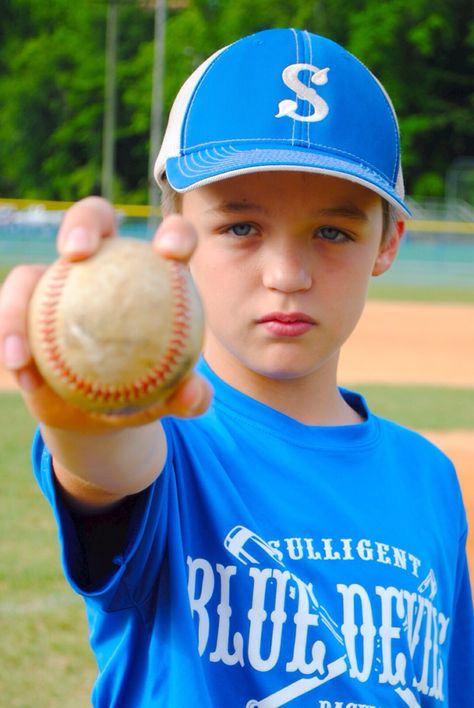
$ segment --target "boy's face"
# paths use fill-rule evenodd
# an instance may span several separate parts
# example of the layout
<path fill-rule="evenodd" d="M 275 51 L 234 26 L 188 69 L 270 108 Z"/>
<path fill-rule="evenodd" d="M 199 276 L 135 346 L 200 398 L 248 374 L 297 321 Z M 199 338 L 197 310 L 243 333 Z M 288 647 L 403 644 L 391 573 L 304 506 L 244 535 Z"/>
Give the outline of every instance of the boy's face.
<path fill-rule="evenodd" d="M 388 237 L 382 246 L 382 204 L 380 196 L 357 184 L 329 176 L 298 172 L 262 172 L 228 179 L 187 192 L 183 199 L 183 214 L 198 230 L 198 246 L 191 262 L 192 273 L 204 303 L 207 325 L 204 356 L 216 373 L 238 386 L 249 373 L 275 380 L 327 375 L 335 382 L 339 350 L 357 323 L 364 306 L 369 278 L 386 270 L 395 256 L 401 230 Z"/>

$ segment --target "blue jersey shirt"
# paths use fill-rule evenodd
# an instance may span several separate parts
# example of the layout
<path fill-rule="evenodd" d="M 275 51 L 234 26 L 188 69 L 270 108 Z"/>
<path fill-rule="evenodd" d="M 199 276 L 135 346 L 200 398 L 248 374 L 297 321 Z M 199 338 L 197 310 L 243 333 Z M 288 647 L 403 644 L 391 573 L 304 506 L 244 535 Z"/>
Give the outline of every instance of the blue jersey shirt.
<path fill-rule="evenodd" d="M 369 413 L 362 398 L 344 390 L 345 399 L 366 418 L 362 424 L 333 427 L 306 426 L 248 397 L 224 383 L 202 362 L 201 370 L 215 388 L 212 409 L 195 420 L 164 419 L 169 451 L 164 471 L 150 488 L 136 497 L 123 549 L 114 559 L 114 570 L 96 587 L 86 581 L 87 562 L 74 519 L 55 488 L 49 454 L 38 433 L 34 445 L 34 469 L 42 489 L 52 505 L 59 525 L 63 565 L 70 584 L 85 598 L 92 647 L 100 670 L 92 696 L 96 708 L 201 707 L 271 708 L 278 706 L 330 708 L 365 707 L 469 706 L 474 695 L 473 613 L 465 555 L 466 519 L 455 471 L 443 453 L 417 434 Z"/>

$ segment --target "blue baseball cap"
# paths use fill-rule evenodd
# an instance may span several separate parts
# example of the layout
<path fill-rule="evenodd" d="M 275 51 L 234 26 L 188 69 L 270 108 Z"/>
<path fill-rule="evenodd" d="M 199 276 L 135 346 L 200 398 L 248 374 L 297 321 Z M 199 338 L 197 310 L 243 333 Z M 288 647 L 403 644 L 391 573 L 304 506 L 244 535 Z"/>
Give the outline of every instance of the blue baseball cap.
<path fill-rule="evenodd" d="M 290 29 L 270 29 L 244 38 L 220 50 L 207 59 L 187 80 L 176 97 L 155 167 L 155 177 L 160 185 L 165 178 L 175 191 L 182 192 L 236 175 L 269 170 L 294 170 L 326 174 L 356 182 L 376 192 L 407 215 L 411 213 L 405 203 L 397 119 L 389 97 L 378 80 L 357 58 L 332 40 L 302 30 Z"/>

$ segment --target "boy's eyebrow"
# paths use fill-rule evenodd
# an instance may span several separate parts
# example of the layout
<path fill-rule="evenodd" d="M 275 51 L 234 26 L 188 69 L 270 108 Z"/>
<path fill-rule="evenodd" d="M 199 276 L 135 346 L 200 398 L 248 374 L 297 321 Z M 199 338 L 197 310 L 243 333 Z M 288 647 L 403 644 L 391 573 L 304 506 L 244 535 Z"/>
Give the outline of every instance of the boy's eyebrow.
<path fill-rule="evenodd" d="M 355 204 L 351 202 L 346 202 L 336 205 L 315 210 L 314 215 L 318 217 L 342 217 L 365 222 L 369 219 L 366 212 Z M 260 204 L 244 200 L 245 201 L 227 201 L 221 202 L 207 211 L 211 212 L 230 213 L 232 214 L 250 211 L 268 213 L 268 209 Z"/>
<path fill-rule="evenodd" d="M 251 202 L 247 201 L 226 201 L 219 203 L 215 206 L 208 210 L 211 212 L 236 213 L 242 212 L 251 211 L 264 212 L 268 212 L 263 206 L 256 203 Z"/>
<path fill-rule="evenodd" d="M 342 217 L 362 221 L 368 221 L 368 214 L 363 209 L 352 203 L 344 203 L 342 204 L 317 210 L 317 214 L 320 216 L 329 217 Z"/>

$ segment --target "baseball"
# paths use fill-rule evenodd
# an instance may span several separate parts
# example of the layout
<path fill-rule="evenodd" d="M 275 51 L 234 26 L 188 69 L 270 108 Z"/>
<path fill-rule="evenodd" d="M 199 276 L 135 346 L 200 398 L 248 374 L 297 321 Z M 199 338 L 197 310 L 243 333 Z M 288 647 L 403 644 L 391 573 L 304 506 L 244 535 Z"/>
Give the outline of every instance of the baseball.
<path fill-rule="evenodd" d="M 37 285 L 29 309 L 28 331 L 33 356 L 43 377 L 59 396 L 83 409 L 102 414 L 124 414 L 140 411 L 168 397 L 176 385 L 192 368 L 200 353 L 203 335 L 203 316 L 200 302 L 186 265 L 163 257 L 152 250 L 151 244 L 133 239 L 113 238 L 104 240 L 98 252 L 89 259 L 73 262 L 60 258 L 49 267 Z"/>

